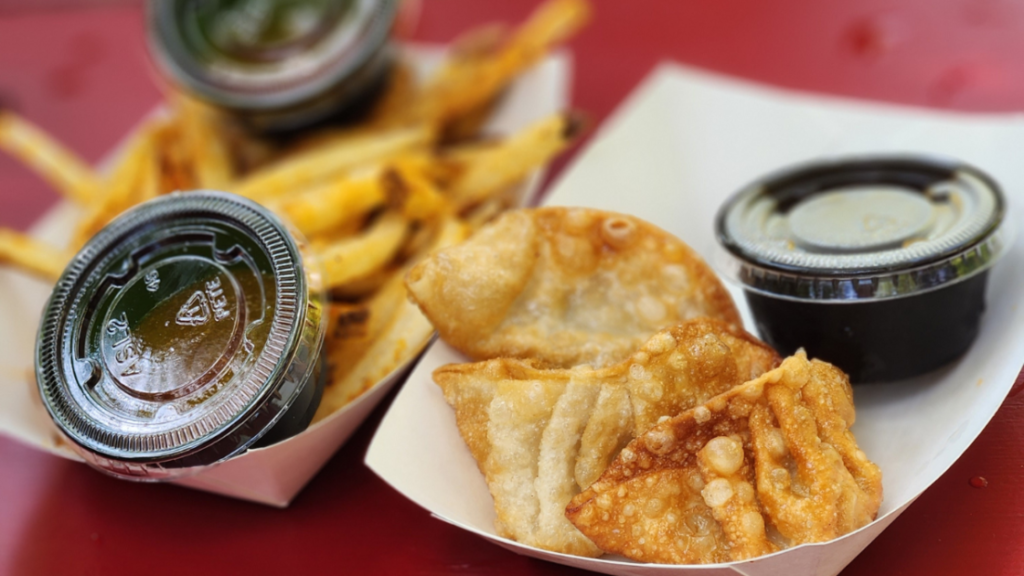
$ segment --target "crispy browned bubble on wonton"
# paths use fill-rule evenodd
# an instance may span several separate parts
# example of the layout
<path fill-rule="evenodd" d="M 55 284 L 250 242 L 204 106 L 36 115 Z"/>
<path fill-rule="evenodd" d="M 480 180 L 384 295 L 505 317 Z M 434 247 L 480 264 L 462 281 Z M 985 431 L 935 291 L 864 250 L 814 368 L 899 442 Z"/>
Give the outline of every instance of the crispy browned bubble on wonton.
<path fill-rule="evenodd" d="M 593 209 L 550 207 L 508 212 L 464 242 L 440 252 L 415 267 L 406 278 L 409 293 L 446 342 L 476 361 L 500 357 L 533 358 L 556 368 L 586 364 L 599 368 L 624 360 L 653 333 L 682 321 L 703 316 L 718 318 L 740 327 L 741 322 L 732 300 L 712 271 L 690 247 L 671 235 L 637 218 Z"/>
<path fill-rule="evenodd" d="M 565 507 L 572 497 L 598 477 L 619 450 L 630 440 L 664 416 L 675 415 L 776 366 L 780 360 L 769 346 L 719 320 L 698 319 L 658 333 L 626 361 L 608 368 L 543 369 L 534 361 L 509 359 L 443 366 L 434 372 L 434 378 L 455 410 L 458 428 L 483 473 L 495 502 L 497 533 L 532 546 L 571 554 L 595 556 L 602 552 L 574 528 L 565 517 Z"/>
<path fill-rule="evenodd" d="M 606 552 L 618 553 L 638 561 L 664 563 L 709 563 L 745 559 L 803 543 L 827 541 L 865 525 L 875 518 L 882 498 L 881 472 L 858 447 L 849 427 L 855 422 L 852 393 L 847 376 L 829 363 L 808 360 L 801 350 L 778 368 L 651 429 L 623 449 L 599 480 L 571 501 L 565 513 L 578 529 Z"/>

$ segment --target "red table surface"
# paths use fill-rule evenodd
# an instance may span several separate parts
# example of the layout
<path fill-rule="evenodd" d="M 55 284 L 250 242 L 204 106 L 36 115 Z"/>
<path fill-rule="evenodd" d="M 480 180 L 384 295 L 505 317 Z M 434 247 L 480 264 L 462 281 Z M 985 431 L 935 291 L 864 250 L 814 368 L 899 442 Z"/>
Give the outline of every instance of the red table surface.
<path fill-rule="evenodd" d="M 579 571 L 516 555 L 433 518 L 387 486 L 361 463 L 368 443 L 388 404 L 387 400 L 285 511 L 171 486 L 134 484 L 107 478 L 84 467 L 0 438 L 0 574 L 346 573 L 351 574 L 571 574 Z M 574 56 L 572 104 L 600 123 L 659 60 L 670 59 L 789 87 L 937 108 L 996 111 L 1024 110 L 1024 5 L 1010 0 L 902 0 L 898 1 L 742 0 L 595 1 L 595 21 L 570 46 Z M 145 55 L 141 8 L 132 2 L 101 2 L 88 9 L 46 1 L 47 11 L 30 11 L 31 2 L 0 0 L 0 100 L 56 135 L 89 161 L 98 161 L 161 97 Z M 842 573 L 846 576 L 870 574 L 1024 574 L 1024 398 L 1018 385 L 977 441 L 956 464 Z M 470 26 L 496 20 L 521 21 L 534 1 L 425 0 L 415 39 L 445 42 Z M 25 228 L 57 198 L 42 181 L 10 159 L 0 155 L 0 225 Z M 971 486 L 976 477 L 987 479 L 987 488 Z"/>

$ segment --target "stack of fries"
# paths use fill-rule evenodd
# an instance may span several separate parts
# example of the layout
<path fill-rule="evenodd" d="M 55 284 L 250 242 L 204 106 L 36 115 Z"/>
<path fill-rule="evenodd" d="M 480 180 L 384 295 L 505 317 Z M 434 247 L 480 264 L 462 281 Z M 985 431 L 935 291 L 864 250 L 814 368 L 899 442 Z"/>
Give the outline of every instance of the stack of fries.
<path fill-rule="evenodd" d="M 479 133 L 492 107 L 509 83 L 580 28 L 590 13 L 583 0 L 549 0 L 512 32 L 493 26 L 471 32 L 456 42 L 445 62 L 429 78 L 418 80 L 408 63 L 398 62 L 383 93 L 367 115 L 355 125 L 318 129 L 284 142 L 249 135 L 218 111 L 181 93 L 170 93 L 167 113 L 149 120 L 133 134 L 111 172 L 101 175 L 49 136 L 10 111 L 0 110 L 0 148 L 23 161 L 84 212 L 67 247 L 52 246 L 12 230 L 0 229 L 0 261 L 54 282 L 75 252 L 114 217 L 134 205 L 165 193 L 201 189 L 224 190 L 244 196 L 271 208 L 306 237 L 325 274 L 331 294 L 326 352 L 331 373 L 316 421 L 336 411 L 418 353 L 433 332 L 430 324 L 406 298 L 402 279 L 406 270 L 431 251 L 456 242 L 517 201 L 522 180 L 565 148 L 579 132 L 579 123 L 568 113 L 546 118 L 502 140 L 482 140 Z"/>

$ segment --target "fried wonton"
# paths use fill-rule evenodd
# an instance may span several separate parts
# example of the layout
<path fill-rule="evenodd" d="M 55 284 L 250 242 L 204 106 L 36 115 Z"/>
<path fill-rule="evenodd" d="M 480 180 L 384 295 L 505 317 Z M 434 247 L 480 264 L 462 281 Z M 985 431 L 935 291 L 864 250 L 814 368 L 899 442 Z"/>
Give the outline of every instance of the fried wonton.
<path fill-rule="evenodd" d="M 455 412 L 458 427 L 487 481 L 495 503 L 497 533 L 532 546 L 576 555 L 597 556 L 602 551 L 572 526 L 565 516 L 565 505 L 602 473 L 607 465 L 629 441 L 664 417 L 678 414 L 775 367 L 781 361 L 770 347 L 724 322 L 702 318 L 657 333 L 626 361 L 607 368 L 544 369 L 536 361 L 509 359 L 443 366 L 433 374 Z"/>
<path fill-rule="evenodd" d="M 570 367 L 583 364 L 601 368 L 624 360 L 655 332 L 695 317 L 712 317 L 740 327 L 741 322 L 733 301 L 712 271 L 690 247 L 671 235 L 635 217 L 590 209 L 550 207 L 510 211 L 477 232 L 473 237 L 420 263 L 406 276 L 409 293 L 437 329 L 442 339 L 474 360 L 507 357 L 535 359 L 551 367 Z"/>
<path fill-rule="evenodd" d="M 801 350 L 778 368 L 652 428 L 625 447 L 597 481 L 572 499 L 565 512 L 569 520 L 603 550 L 643 562 L 670 563 L 709 563 L 745 559 L 803 543 L 828 541 L 865 525 L 875 518 L 882 499 L 881 472 L 858 447 L 849 429 L 855 418 L 851 389 L 846 374 L 828 363 L 809 360 Z"/>

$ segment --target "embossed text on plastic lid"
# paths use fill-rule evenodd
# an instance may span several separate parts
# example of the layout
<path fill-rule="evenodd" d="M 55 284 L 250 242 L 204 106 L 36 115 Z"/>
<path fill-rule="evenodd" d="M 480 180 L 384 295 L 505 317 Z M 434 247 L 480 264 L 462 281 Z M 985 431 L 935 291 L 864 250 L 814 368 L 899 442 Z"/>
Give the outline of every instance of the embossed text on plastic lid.
<path fill-rule="evenodd" d="M 317 386 L 323 337 L 321 279 L 312 262 L 303 258 L 301 244 L 274 215 L 256 204 L 231 194 L 202 191 L 169 195 L 141 205 L 117 218 L 87 243 L 66 268 L 44 310 L 37 344 L 36 371 L 41 396 L 56 424 L 90 465 L 117 476 L 154 481 L 179 476 L 242 452 L 273 430 L 279 438 L 281 426 L 293 428 L 291 435 L 306 426 L 319 401 Z"/>
<path fill-rule="evenodd" d="M 1005 199 L 996 183 L 978 169 L 957 161 L 926 156 L 865 156 L 822 161 L 784 170 L 746 186 L 720 209 L 716 224 L 719 241 L 729 254 L 720 267 L 750 290 L 782 298 L 831 302 L 895 298 L 922 293 L 972 277 L 989 268 L 1008 246 Z"/>

